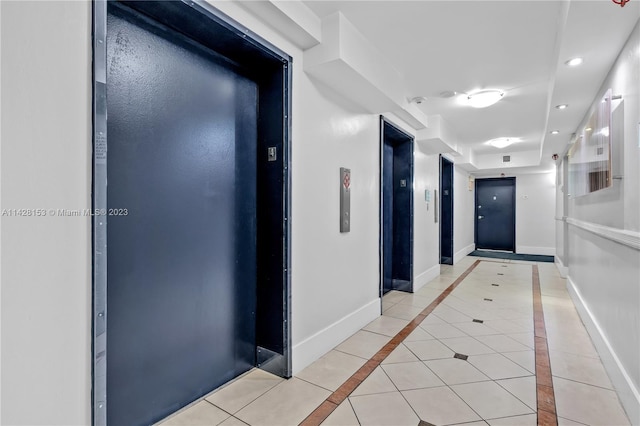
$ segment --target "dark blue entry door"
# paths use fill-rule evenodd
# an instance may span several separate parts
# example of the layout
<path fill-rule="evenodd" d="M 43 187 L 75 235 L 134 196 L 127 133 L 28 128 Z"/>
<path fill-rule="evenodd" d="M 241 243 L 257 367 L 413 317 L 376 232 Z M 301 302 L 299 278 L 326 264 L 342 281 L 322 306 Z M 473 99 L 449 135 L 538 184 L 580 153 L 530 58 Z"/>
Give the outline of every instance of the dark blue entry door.
<path fill-rule="evenodd" d="M 487 179 L 476 179 L 476 201 L 475 216 L 476 248 L 510 251 L 515 252 L 515 178 L 491 178 Z"/>
<path fill-rule="evenodd" d="M 107 422 L 114 425 L 151 424 L 255 365 L 256 259 L 256 190 L 257 86 L 211 52 L 171 30 L 111 6 L 108 17 L 107 95 L 108 111 L 108 206 L 123 215 L 108 217 L 108 238 Z"/>

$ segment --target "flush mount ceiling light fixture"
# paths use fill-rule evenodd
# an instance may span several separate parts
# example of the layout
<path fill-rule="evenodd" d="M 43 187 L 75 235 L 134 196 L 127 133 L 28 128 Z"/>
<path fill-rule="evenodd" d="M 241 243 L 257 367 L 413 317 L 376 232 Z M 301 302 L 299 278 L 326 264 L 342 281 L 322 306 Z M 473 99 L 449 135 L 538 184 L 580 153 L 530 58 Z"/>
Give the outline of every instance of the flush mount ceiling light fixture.
<path fill-rule="evenodd" d="M 567 108 L 568 108 L 569 105 L 567 104 L 559 104 L 561 105 L 556 105 L 555 108 L 559 110 L 563 110 Z"/>
<path fill-rule="evenodd" d="M 501 138 L 496 138 L 488 141 L 487 144 L 488 144 L 497 148 L 501 149 L 511 145 L 512 144 L 520 141 L 521 139 L 520 138 L 506 137 L 499 137 Z"/>
<path fill-rule="evenodd" d="M 451 98 L 457 95 L 458 93 L 458 92 L 450 90 L 448 90 L 440 92 L 439 96 L 442 98 L 446 99 L 447 98 Z"/>
<path fill-rule="evenodd" d="M 550 132 L 552 135 L 556 135 L 560 133 L 559 130 L 554 130 Z"/>
<path fill-rule="evenodd" d="M 427 101 L 427 98 L 423 96 L 416 96 L 418 97 L 414 97 L 409 100 L 412 103 L 418 104 L 418 105 L 423 103 L 423 102 Z"/>
<path fill-rule="evenodd" d="M 567 60 L 565 63 L 567 65 L 573 67 L 577 66 L 583 63 L 583 58 L 578 57 Z"/>
<path fill-rule="evenodd" d="M 484 108 L 492 105 L 496 103 L 503 98 L 505 92 L 500 90 L 482 90 L 467 95 L 466 100 L 468 105 L 475 108 Z"/>

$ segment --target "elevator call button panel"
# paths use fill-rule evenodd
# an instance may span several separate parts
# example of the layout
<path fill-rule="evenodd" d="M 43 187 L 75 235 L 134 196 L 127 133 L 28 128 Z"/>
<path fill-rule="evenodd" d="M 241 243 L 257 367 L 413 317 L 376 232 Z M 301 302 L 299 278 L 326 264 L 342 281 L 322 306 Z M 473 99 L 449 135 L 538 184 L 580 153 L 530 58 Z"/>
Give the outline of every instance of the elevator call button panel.
<path fill-rule="evenodd" d="M 351 180 L 351 173 L 350 169 L 344 168 L 340 168 L 340 232 L 343 233 L 350 232 L 350 202 Z"/>

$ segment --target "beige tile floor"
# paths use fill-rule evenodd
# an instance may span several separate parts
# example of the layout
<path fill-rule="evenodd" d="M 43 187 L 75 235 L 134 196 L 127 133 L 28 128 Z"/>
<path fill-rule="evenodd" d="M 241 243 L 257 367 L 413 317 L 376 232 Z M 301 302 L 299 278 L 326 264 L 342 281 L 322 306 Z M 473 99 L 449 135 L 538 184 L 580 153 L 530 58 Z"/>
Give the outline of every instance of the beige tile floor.
<path fill-rule="evenodd" d="M 532 263 L 490 260 L 481 263 L 381 364 L 325 421 L 323 425 L 417 425 L 422 420 L 435 425 L 537 425 L 532 295 Z M 453 266 L 443 266 L 441 275 L 414 294 L 391 291 L 382 300 L 383 314 L 290 380 L 284 380 L 259 370 L 253 370 L 164 421 L 165 425 L 297 425 L 446 288 L 478 258 L 468 257 Z M 552 263 L 538 263 L 559 425 L 629 425 L 628 421 L 605 370 L 566 290 L 565 283 Z M 466 361 L 453 358 L 455 351 L 470 356 Z"/>

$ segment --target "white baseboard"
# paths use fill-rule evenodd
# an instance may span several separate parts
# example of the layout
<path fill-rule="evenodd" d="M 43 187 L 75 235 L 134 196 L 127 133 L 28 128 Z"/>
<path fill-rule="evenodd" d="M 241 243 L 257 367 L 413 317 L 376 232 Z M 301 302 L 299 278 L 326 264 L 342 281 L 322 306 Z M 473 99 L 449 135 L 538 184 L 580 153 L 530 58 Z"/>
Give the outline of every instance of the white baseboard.
<path fill-rule="evenodd" d="M 474 251 L 475 249 L 475 243 L 467 246 L 460 250 L 454 254 L 453 263 L 455 264 L 470 253 Z"/>
<path fill-rule="evenodd" d="M 555 264 L 562 278 L 567 278 L 568 274 L 568 267 L 564 265 L 561 259 L 557 256 L 555 256 Z"/>
<path fill-rule="evenodd" d="M 636 425 L 640 424 L 640 390 L 634 386 L 632 381 L 609 342 L 606 336 L 584 301 L 577 287 L 570 277 L 567 278 L 567 289 L 580 316 L 588 331 L 612 383 L 632 424 Z"/>
<path fill-rule="evenodd" d="M 381 315 L 381 303 L 380 298 L 376 298 L 362 307 L 342 318 L 299 343 L 294 345 L 292 349 L 292 368 L 294 376 L 306 367 L 328 352 L 369 323 Z"/>
<path fill-rule="evenodd" d="M 521 254 L 544 255 L 555 256 L 556 252 L 555 247 L 546 247 L 524 246 L 516 246 L 516 253 Z"/>
<path fill-rule="evenodd" d="M 440 275 L 440 264 L 437 264 L 415 277 L 413 281 L 413 292 L 415 293 L 426 284 Z"/>

